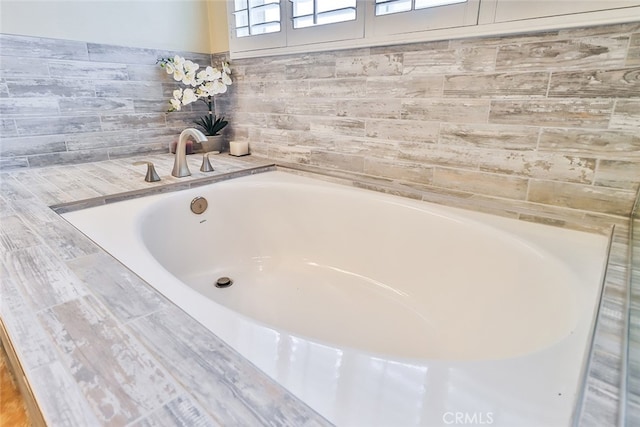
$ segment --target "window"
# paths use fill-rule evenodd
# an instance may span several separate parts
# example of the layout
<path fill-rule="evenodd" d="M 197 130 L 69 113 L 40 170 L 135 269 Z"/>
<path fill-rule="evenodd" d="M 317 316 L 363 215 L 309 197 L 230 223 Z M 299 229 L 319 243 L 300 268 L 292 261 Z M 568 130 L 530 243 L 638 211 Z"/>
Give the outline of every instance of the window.
<path fill-rule="evenodd" d="M 234 5 L 235 29 L 237 37 L 244 37 L 252 35 L 271 33 L 280 31 L 280 7 L 279 0 L 235 0 Z"/>
<path fill-rule="evenodd" d="M 230 47 L 233 57 L 242 52 L 254 52 L 247 55 L 272 53 L 286 53 L 310 51 L 349 46 L 356 46 L 404 41 L 422 32 L 435 29 L 477 25 L 480 0 L 227 0 L 230 26 Z"/>
<path fill-rule="evenodd" d="M 433 7 L 466 2 L 468 0 L 376 0 L 375 16 L 379 16 L 383 15 L 422 9 Z"/>
<path fill-rule="evenodd" d="M 477 25 L 480 0 L 375 0 L 374 23 L 369 30 L 369 34 L 379 37 L 438 29 Z"/>
<path fill-rule="evenodd" d="M 242 51 L 259 50 L 286 46 L 286 34 L 281 23 L 284 21 L 283 9 L 280 0 L 229 0 L 227 6 L 229 27 L 230 45 L 234 51 Z"/>
<path fill-rule="evenodd" d="M 356 0 L 290 0 L 293 4 L 293 11 L 292 16 L 294 29 L 303 28 L 307 27 L 348 21 L 352 21 L 356 19 Z"/>
<path fill-rule="evenodd" d="M 287 25 L 287 46 L 294 46 L 356 39 L 364 37 L 364 21 L 366 1 L 350 0 L 286 0 L 290 7 L 287 11 L 290 15 Z"/>

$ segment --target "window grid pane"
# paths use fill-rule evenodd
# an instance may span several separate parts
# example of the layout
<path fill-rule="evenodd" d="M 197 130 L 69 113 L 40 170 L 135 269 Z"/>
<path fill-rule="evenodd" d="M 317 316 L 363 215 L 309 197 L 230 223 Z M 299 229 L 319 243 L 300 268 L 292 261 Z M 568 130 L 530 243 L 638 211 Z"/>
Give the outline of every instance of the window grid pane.
<path fill-rule="evenodd" d="M 270 33 L 280 31 L 280 7 L 279 0 L 234 0 L 234 9 L 236 37 L 245 37 L 253 35 Z"/>
<path fill-rule="evenodd" d="M 322 25 L 353 20 L 356 20 L 356 0 L 290 0 L 293 4 L 293 15 L 292 19 L 294 28 L 301 28 L 310 27 L 316 25 Z"/>
<path fill-rule="evenodd" d="M 396 13 L 405 12 L 412 10 L 417 10 L 440 6 L 467 2 L 467 0 L 376 0 L 376 4 L 375 15 L 378 16 Z"/>

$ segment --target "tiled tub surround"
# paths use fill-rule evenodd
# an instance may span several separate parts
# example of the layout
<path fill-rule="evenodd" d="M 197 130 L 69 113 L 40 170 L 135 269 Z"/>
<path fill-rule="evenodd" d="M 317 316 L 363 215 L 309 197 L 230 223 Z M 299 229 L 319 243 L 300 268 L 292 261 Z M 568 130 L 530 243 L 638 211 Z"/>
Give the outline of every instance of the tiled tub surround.
<path fill-rule="evenodd" d="M 137 154 L 167 152 L 169 145 L 185 127 L 193 127 L 192 120 L 202 116 L 207 107 L 201 102 L 185 107 L 181 112 L 167 113 L 172 90 L 178 86 L 156 63 L 157 58 L 172 56 L 178 53 L 202 65 L 208 65 L 212 59 L 209 54 L 114 46 L 82 42 L 0 34 L 0 167 L 7 169 L 87 162 L 127 157 Z"/>
<path fill-rule="evenodd" d="M 189 156 L 192 178 L 178 180 L 167 175 L 173 159 L 166 155 L 150 159 L 155 162 L 163 180 L 155 185 L 144 182 L 144 171 L 127 161 L 88 164 L 82 166 L 49 168 L 2 174 L 2 214 L 0 228 L 2 258 L 1 309 L 2 319 L 47 424 L 52 426 L 143 425 L 327 425 L 325 421 L 288 394 L 205 329 L 161 296 L 49 209 L 47 205 L 103 196 L 130 190 L 159 189 L 159 185 L 171 183 L 185 187 L 208 175 L 197 172 L 201 156 Z M 217 175 L 255 165 L 227 158 L 213 160 Z"/>
<path fill-rule="evenodd" d="M 424 185 L 477 194 L 479 198 L 500 198 L 628 216 L 640 181 L 640 24 L 636 23 L 487 38 L 474 38 L 299 55 L 232 60 L 236 83 L 217 105 L 232 120 L 234 139 L 250 141 L 252 151 L 274 160 L 363 173 L 403 181 L 417 187 Z"/>
<path fill-rule="evenodd" d="M 178 180 L 167 176 L 172 164 L 171 155 L 148 157 L 156 163 L 164 181 L 153 184 L 142 182 L 144 171 L 131 165 L 131 159 L 1 173 L 0 248 L 2 255 L 2 318 L 47 421 L 52 425 L 151 425 L 178 422 L 229 425 L 258 424 L 320 425 L 324 423 L 306 407 L 245 363 L 222 343 L 51 211 L 47 206 L 179 182 L 183 183 L 204 176 L 198 172 L 199 156 L 189 156 L 194 177 Z M 622 341 L 627 267 L 627 218 L 565 209 L 548 209 L 543 206 L 510 202 L 490 203 L 433 191 L 424 192 L 387 180 L 358 178 L 335 170 L 332 180 L 369 187 L 435 202 L 479 209 L 506 216 L 605 232 L 614 223 L 616 227 L 605 282 L 604 292 L 578 425 L 586 426 L 616 425 L 620 393 Z M 255 157 L 239 159 L 216 156 L 213 164 L 218 173 L 255 165 L 261 161 Z"/>
<path fill-rule="evenodd" d="M 451 407 L 463 412 L 493 413 L 493 426 L 569 426 L 579 389 L 593 319 L 599 298 L 608 237 L 442 206 L 304 177 L 284 171 L 266 171 L 177 193 L 157 195 L 63 214 L 68 221 L 254 364 L 334 424 L 341 426 L 447 426 L 443 416 Z M 206 198 L 211 208 L 196 216 L 186 208 L 197 195 Z M 232 277 L 233 287 L 221 290 L 211 285 L 221 276 Z"/>
<path fill-rule="evenodd" d="M 254 154 L 328 171 L 351 183 L 350 173 L 365 173 L 387 192 L 572 228 L 602 229 L 616 223 L 615 233 L 579 424 L 586 426 L 614 425 L 618 422 L 626 297 L 628 218 L 640 177 L 640 158 L 638 69 L 640 65 L 640 23 L 494 38 L 463 39 L 402 46 L 233 61 L 234 84 L 216 107 L 230 118 L 235 139 L 249 140 Z M 160 120 L 170 88 L 148 83 L 158 75 L 156 51 L 2 35 L 0 90 L 0 161 L 5 169 L 23 169 L 1 173 L 0 248 L 2 255 L 2 316 L 45 415 L 52 425 L 160 423 L 168 416 L 194 423 L 196 418 L 224 424 L 259 424 L 273 417 L 301 420 L 309 413 L 297 404 L 276 410 L 293 399 L 218 346 L 214 338 L 50 211 L 49 205 L 155 186 L 141 182 L 142 172 L 127 159 L 37 170 L 24 167 L 100 160 L 166 148 L 165 142 L 189 124 L 191 113 L 173 113 Z M 42 66 L 49 61 L 80 73 L 53 78 Z M 273 392 L 265 404 L 253 402 L 255 384 Z M 157 156 L 164 185 L 169 182 L 170 157 Z M 85 86 L 88 79 L 106 89 L 92 97 Z M 114 70 L 124 65 L 131 81 L 114 76 Z M 223 380 L 201 381 L 213 372 L 224 372 Z M 94 59 L 104 70 L 91 71 Z M 9 84 L 16 84 L 22 89 L 12 93 Z"/>

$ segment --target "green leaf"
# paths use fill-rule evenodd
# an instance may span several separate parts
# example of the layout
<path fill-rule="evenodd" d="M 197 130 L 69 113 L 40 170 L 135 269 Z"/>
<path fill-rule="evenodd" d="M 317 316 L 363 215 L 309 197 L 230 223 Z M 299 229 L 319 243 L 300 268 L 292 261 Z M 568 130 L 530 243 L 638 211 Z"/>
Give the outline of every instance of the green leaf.
<path fill-rule="evenodd" d="M 217 118 L 214 114 L 202 117 L 197 120 L 192 121 L 203 130 L 206 135 L 210 136 L 214 136 L 218 135 L 221 130 L 228 125 L 228 121 L 224 120 L 224 117 Z"/>

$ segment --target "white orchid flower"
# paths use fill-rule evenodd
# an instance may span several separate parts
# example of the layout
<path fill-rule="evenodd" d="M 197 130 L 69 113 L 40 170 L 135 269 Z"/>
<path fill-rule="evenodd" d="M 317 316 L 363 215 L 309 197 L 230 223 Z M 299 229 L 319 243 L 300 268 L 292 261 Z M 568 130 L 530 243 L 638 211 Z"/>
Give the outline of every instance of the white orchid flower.
<path fill-rule="evenodd" d="M 202 84 L 199 89 L 201 92 L 203 96 L 208 96 L 212 95 L 213 87 L 213 82 L 207 82 L 203 84 Z"/>
<path fill-rule="evenodd" d="M 183 92 L 182 105 L 187 105 L 191 103 L 196 101 L 198 98 L 195 93 L 192 89 L 185 89 Z"/>
<path fill-rule="evenodd" d="M 221 78 L 223 84 L 227 85 L 227 86 L 232 84 L 232 81 L 228 74 L 225 72 L 223 72 Z"/>
<path fill-rule="evenodd" d="M 178 81 L 182 81 L 185 77 L 185 76 L 184 72 L 180 69 L 176 69 L 173 74 L 173 76 L 174 80 Z"/>
<path fill-rule="evenodd" d="M 213 80 L 212 90 L 213 94 L 218 94 L 225 93 L 227 90 L 227 86 L 219 80 L 215 80 L 214 82 Z"/>
<path fill-rule="evenodd" d="M 170 62 L 166 62 L 164 65 L 165 69 L 168 75 L 174 73 L 175 69 L 174 65 Z"/>
<path fill-rule="evenodd" d="M 185 58 L 178 56 L 180 55 L 175 55 L 173 59 L 173 63 L 181 68 L 183 68 L 183 66 L 185 62 Z"/>
<path fill-rule="evenodd" d="M 184 78 L 182 79 L 182 83 L 189 86 L 196 86 L 195 75 L 195 73 L 190 73 L 192 72 L 185 74 Z"/>
<path fill-rule="evenodd" d="M 196 83 L 199 85 L 201 85 L 207 75 L 207 71 L 205 70 L 200 70 L 196 75 Z"/>
<path fill-rule="evenodd" d="M 172 111 L 180 111 L 181 109 L 181 102 L 177 99 L 171 99 L 170 102 L 172 107 Z"/>
<path fill-rule="evenodd" d="M 183 93 L 183 90 L 180 88 L 177 89 L 173 91 L 173 95 L 174 99 L 178 100 L 182 97 Z"/>
<path fill-rule="evenodd" d="M 215 68 L 208 66 L 205 70 L 204 80 L 210 82 L 220 78 L 222 76 L 221 75 L 220 71 Z"/>
<path fill-rule="evenodd" d="M 199 64 L 193 62 L 189 60 L 186 60 L 183 66 L 186 73 L 191 74 L 196 72 L 199 68 Z"/>

